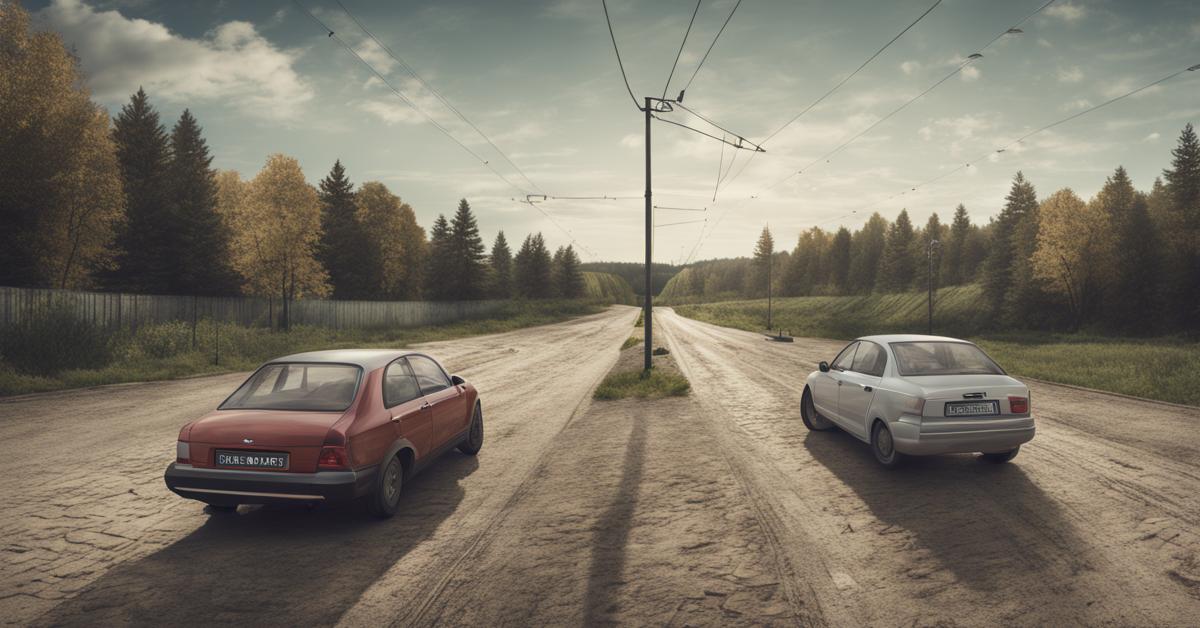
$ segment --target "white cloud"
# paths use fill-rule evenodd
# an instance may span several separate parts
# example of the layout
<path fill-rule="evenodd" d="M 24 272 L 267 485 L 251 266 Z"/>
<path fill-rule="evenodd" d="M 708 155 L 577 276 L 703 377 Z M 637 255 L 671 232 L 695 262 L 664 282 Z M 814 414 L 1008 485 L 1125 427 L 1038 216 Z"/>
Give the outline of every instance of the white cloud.
<path fill-rule="evenodd" d="M 151 96 L 185 104 L 200 101 L 220 101 L 233 104 L 248 114 L 261 117 L 291 119 L 297 117 L 303 104 L 313 98 L 313 88 L 293 69 L 299 51 L 278 48 L 259 34 L 251 23 L 232 21 L 219 25 L 201 38 L 191 39 L 173 33 L 162 24 L 142 19 L 127 18 L 117 11 L 98 11 L 78 0 L 53 0 L 51 4 L 36 15 L 39 24 L 62 34 L 64 41 L 79 53 L 89 88 L 100 100 L 121 101 L 143 85 Z"/>
<path fill-rule="evenodd" d="M 961 79 L 966 82 L 971 82 L 977 80 L 981 75 L 981 71 L 975 65 L 969 65 L 964 67 L 961 73 Z"/>
<path fill-rule="evenodd" d="M 364 60 L 381 73 L 385 75 L 390 74 L 397 64 L 394 58 L 378 44 L 373 39 L 364 39 L 358 45 L 354 47 L 355 52 Z"/>
<path fill-rule="evenodd" d="M 1069 68 L 1059 68 L 1057 71 L 1057 77 L 1059 82 L 1066 83 L 1077 83 L 1083 80 L 1084 75 L 1081 69 L 1077 66 L 1073 66 Z"/>
<path fill-rule="evenodd" d="M 1065 111 L 1070 111 L 1086 109 L 1092 106 L 1092 103 L 1087 99 L 1077 99 L 1060 105 L 1060 110 Z"/>
<path fill-rule="evenodd" d="M 400 124 L 418 124 L 425 121 L 424 117 L 408 105 L 393 99 L 394 100 L 371 100 L 353 103 L 360 110 L 375 116 L 389 126 Z"/>
<path fill-rule="evenodd" d="M 1145 142 L 1156 142 L 1161 137 L 1160 133 L 1156 132 L 1152 132 L 1142 139 Z"/>
<path fill-rule="evenodd" d="M 921 65 L 918 61 L 906 60 L 900 65 L 900 69 L 907 75 L 910 75 L 920 69 Z"/>
<path fill-rule="evenodd" d="M 1037 43 L 1039 46 L 1049 48 L 1053 47 L 1053 44 L 1045 38 L 1038 38 Z"/>
<path fill-rule="evenodd" d="M 1071 3 L 1057 3 L 1047 8 L 1044 12 L 1045 15 L 1059 18 L 1067 22 L 1075 22 L 1083 18 L 1086 14 L 1085 8 L 1079 5 Z"/>
<path fill-rule="evenodd" d="M 644 139 L 642 134 L 632 133 L 634 134 L 628 134 L 622 137 L 619 141 L 619 146 L 630 148 L 635 148 L 643 146 Z"/>

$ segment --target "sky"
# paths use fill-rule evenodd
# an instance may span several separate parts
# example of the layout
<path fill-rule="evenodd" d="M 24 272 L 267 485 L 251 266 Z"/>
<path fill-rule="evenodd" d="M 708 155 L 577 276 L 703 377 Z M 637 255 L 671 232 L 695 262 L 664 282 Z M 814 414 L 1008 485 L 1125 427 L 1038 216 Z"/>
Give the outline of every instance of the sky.
<path fill-rule="evenodd" d="M 296 157 L 315 185 L 340 158 L 354 183 L 379 180 L 413 207 L 424 227 L 468 198 L 487 243 L 503 228 L 511 243 L 540 230 L 552 248 L 574 242 L 585 262 L 644 260 L 645 120 L 625 89 L 600 0 L 441 0 L 437 2 L 358 0 L 335 0 L 208 2 L 189 0 L 25 0 L 38 28 L 58 32 L 79 56 L 92 97 L 114 114 L 141 85 L 169 127 L 186 107 L 201 121 L 216 166 L 252 178 L 274 152 Z M 874 210 L 892 220 L 905 207 L 918 225 L 936 211 L 945 222 L 960 201 L 978 223 L 997 213 L 1015 172 L 1021 169 L 1043 197 L 1064 186 L 1090 198 L 1119 164 L 1146 191 L 1166 165 L 1183 125 L 1200 122 L 1200 71 L 1193 71 L 996 152 L 1034 130 L 1200 62 L 1200 1 L 1058 0 L 1019 26 L 1024 33 L 1002 36 L 946 81 L 829 157 L 820 159 L 956 69 L 973 54 L 1044 4 L 1044 0 L 945 0 L 833 94 L 763 144 L 766 153 L 754 154 L 660 121 L 652 124 L 654 205 L 706 211 L 655 210 L 655 262 L 749 255 L 763 226 L 770 226 L 778 246 L 791 248 L 804 228 L 859 227 Z M 927 9 L 935 0 L 807 2 L 743 0 L 684 95 L 685 106 L 749 142 L 761 141 L 838 83 Z M 696 5 L 692 0 L 609 0 L 608 9 L 631 89 L 638 98 L 661 95 Z M 692 74 L 737 0 L 702 0 L 667 93 L 674 98 Z M 721 136 L 724 132 L 678 108 L 660 116 Z M 631 198 L 521 203 L 527 193 Z M 465 117 L 465 123 L 407 72 L 406 65 Z M 394 54 L 394 58 L 357 27 L 351 13 Z M 337 41 L 342 40 L 387 80 L 383 81 Z M 401 100 L 387 84 L 402 92 L 424 115 Z M 334 30 L 333 39 L 305 10 Z"/>

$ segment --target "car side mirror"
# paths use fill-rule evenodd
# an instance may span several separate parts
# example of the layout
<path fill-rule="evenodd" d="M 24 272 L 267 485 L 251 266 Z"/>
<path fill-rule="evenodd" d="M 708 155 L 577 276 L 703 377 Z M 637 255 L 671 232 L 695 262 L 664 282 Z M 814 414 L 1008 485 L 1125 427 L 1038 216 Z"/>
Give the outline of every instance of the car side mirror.
<path fill-rule="evenodd" d="M 466 382 L 464 379 L 457 375 L 452 375 L 451 378 L 453 385 L 457 386 L 465 384 Z"/>
<path fill-rule="evenodd" d="M 829 372 L 830 368 L 829 364 L 825 361 L 821 361 L 818 366 L 819 366 L 819 370 L 822 372 Z"/>

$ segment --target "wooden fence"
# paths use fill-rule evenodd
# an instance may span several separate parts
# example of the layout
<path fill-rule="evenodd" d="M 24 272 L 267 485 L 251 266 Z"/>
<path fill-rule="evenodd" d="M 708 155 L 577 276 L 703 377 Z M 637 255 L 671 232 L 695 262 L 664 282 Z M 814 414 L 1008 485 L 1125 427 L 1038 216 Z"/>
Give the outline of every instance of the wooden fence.
<path fill-rule="evenodd" d="M 206 297 L 117 293 L 0 287 L 0 326 L 5 327 L 38 319 L 55 309 L 66 309 L 79 318 L 102 328 L 135 330 L 143 325 L 175 321 L 192 322 L 202 320 L 212 320 L 246 326 L 276 326 L 280 318 L 281 300 L 249 297 Z M 423 326 L 486 316 L 504 305 L 504 301 L 431 302 L 392 301 L 388 302 L 325 300 L 310 299 L 289 302 L 290 325 L 307 325 L 341 329 L 358 329 Z"/>

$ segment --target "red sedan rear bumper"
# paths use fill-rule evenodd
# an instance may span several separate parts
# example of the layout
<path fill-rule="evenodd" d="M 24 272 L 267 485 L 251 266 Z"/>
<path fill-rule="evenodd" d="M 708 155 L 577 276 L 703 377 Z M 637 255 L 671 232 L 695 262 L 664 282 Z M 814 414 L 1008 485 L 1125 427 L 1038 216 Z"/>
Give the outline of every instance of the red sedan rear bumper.
<path fill-rule="evenodd" d="M 163 477 L 168 488 L 182 497 L 217 505 L 323 502 L 344 503 L 366 494 L 370 489 L 377 471 L 376 466 L 356 471 L 323 471 L 315 473 L 295 473 L 201 468 L 186 464 L 171 463 Z"/>

